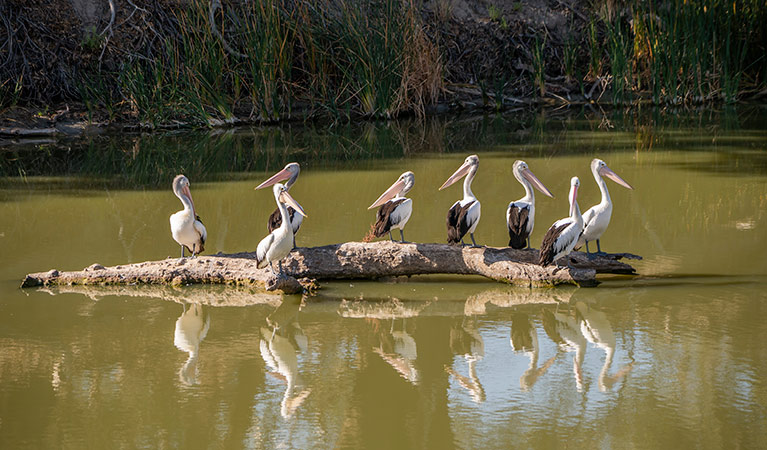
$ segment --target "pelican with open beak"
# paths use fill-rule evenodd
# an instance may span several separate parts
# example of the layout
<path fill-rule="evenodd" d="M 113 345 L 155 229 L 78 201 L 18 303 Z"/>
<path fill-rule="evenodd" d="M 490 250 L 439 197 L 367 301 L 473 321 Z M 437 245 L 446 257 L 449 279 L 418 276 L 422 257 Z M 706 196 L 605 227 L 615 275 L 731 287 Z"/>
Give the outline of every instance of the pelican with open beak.
<path fill-rule="evenodd" d="M 264 238 L 258 245 L 256 250 L 257 268 L 263 268 L 269 266 L 274 274 L 277 275 L 272 264 L 276 261 L 280 270 L 280 274 L 282 274 L 282 269 L 281 260 L 288 255 L 292 248 L 293 240 L 293 231 L 288 219 L 288 207 L 292 207 L 297 213 L 305 217 L 307 217 L 303 209 L 289 193 L 284 185 L 278 183 L 273 186 L 274 197 L 282 217 L 281 225 Z"/>
<path fill-rule="evenodd" d="M 403 196 L 411 190 L 414 185 L 414 176 L 413 172 L 407 171 L 400 176 L 397 181 L 384 192 L 368 209 L 379 207 L 376 220 L 372 232 L 375 237 L 380 237 L 388 233 L 391 241 L 394 241 L 391 232 L 392 229 L 397 228 L 400 230 L 401 240 L 400 242 L 405 243 L 403 230 L 411 215 L 412 211 L 412 200 Z"/>
<path fill-rule="evenodd" d="M 476 174 L 479 163 L 479 159 L 477 155 L 470 155 L 458 169 L 445 182 L 439 189 L 440 191 L 453 184 L 464 176 L 466 177 L 463 184 L 463 198 L 452 205 L 447 215 L 447 222 L 448 244 L 463 244 L 463 238 L 467 232 L 469 233 L 474 247 L 477 247 L 474 236 L 475 230 L 480 219 L 481 212 L 480 207 L 480 203 L 471 190 L 471 184 Z"/>
<path fill-rule="evenodd" d="M 518 200 L 510 203 L 507 208 L 507 226 L 509 234 L 509 246 L 515 249 L 530 248 L 530 244 L 529 237 L 534 229 L 535 206 L 534 187 L 544 194 L 552 198 L 555 197 L 532 172 L 524 161 L 518 160 L 514 163 L 512 172 L 514 176 L 523 186 L 525 190 L 525 196 Z"/>
<path fill-rule="evenodd" d="M 587 253 L 590 253 L 588 247 L 588 242 L 596 240 L 597 246 L 597 253 L 601 254 L 600 238 L 607 228 L 610 222 L 613 205 L 608 191 L 606 182 L 602 177 L 604 176 L 614 181 L 625 188 L 633 190 L 633 187 L 608 167 L 604 161 L 594 158 L 591 163 L 591 171 L 601 191 L 601 202 L 590 208 L 583 214 L 584 226 L 583 233 L 579 239 L 575 249 L 582 247 L 585 243 Z"/>
<path fill-rule="evenodd" d="M 577 201 L 577 195 L 580 183 L 578 177 L 572 177 L 571 182 L 571 188 L 569 193 L 570 211 L 570 216 L 556 221 L 547 231 L 541 244 L 539 264 L 542 266 L 546 266 L 569 254 L 574 248 L 583 229 L 583 219 Z"/>
<path fill-rule="evenodd" d="M 175 213 L 170 216 L 170 225 L 173 239 L 182 247 L 182 259 L 185 255 L 185 249 L 188 249 L 192 254 L 193 259 L 198 254 L 204 250 L 204 245 L 207 238 L 207 231 L 196 212 L 189 187 L 190 183 L 187 177 L 183 175 L 177 175 L 174 179 L 172 184 L 173 192 L 182 202 L 184 209 Z"/>
<path fill-rule="evenodd" d="M 296 181 L 300 173 L 300 165 L 296 162 L 291 162 L 280 171 L 259 185 L 256 189 L 261 189 L 275 184 L 276 183 L 287 180 L 285 186 L 288 191 Z M 293 248 L 295 248 L 295 237 L 303 221 L 303 217 L 295 211 L 292 207 L 288 207 L 288 213 L 294 236 Z M 267 224 L 267 228 L 270 233 L 279 227 L 282 222 L 282 217 L 278 208 L 276 208 L 269 217 Z"/>

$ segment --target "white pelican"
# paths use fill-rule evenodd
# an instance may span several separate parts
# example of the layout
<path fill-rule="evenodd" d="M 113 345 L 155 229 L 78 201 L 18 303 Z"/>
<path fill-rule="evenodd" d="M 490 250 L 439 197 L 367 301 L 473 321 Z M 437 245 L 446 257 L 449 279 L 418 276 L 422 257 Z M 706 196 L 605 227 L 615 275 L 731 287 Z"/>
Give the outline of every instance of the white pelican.
<path fill-rule="evenodd" d="M 583 229 L 583 219 L 577 201 L 577 194 L 580 183 L 578 177 L 572 177 L 571 182 L 571 188 L 569 193 L 570 211 L 570 216 L 556 221 L 547 231 L 541 244 L 539 265 L 546 266 L 569 254 L 574 248 Z"/>
<path fill-rule="evenodd" d="M 256 189 L 261 189 L 272 185 L 281 181 L 288 180 L 285 184 L 286 190 L 289 190 L 296 181 L 300 173 L 300 165 L 296 162 L 291 162 L 285 166 L 282 170 L 271 177 L 259 185 Z M 296 248 L 295 241 L 295 236 L 300 228 L 304 217 L 296 213 L 292 207 L 288 207 L 288 213 L 294 237 L 293 240 L 293 248 Z M 268 233 L 270 233 L 279 227 L 282 222 L 282 217 L 277 207 L 269 217 L 267 224 Z"/>
<path fill-rule="evenodd" d="M 272 263 L 277 260 L 280 270 L 282 274 L 282 268 L 280 260 L 289 254 L 293 243 L 293 231 L 289 223 L 286 203 L 301 215 L 306 216 L 302 208 L 290 195 L 284 185 L 278 183 L 273 186 L 273 193 L 283 220 L 280 226 L 269 234 L 258 244 L 256 252 L 257 268 L 263 268 L 268 265 L 276 276 Z"/>
<path fill-rule="evenodd" d="M 171 215 L 170 222 L 172 235 L 175 241 L 181 245 L 182 251 L 182 259 L 185 255 L 184 250 L 187 249 L 191 252 L 193 257 L 204 250 L 204 244 L 207 238 L 207 231 L 196 212 L 189 187 L 189 180 L 183 175 L 178 175 L 174 178 L 172 186 L 174 193 L 182 202 L 184 209 Z"/>
<path fill-rule="evenodd" d="M 525 190 L 525 196 L 518 200 L 510 203 L 508 206 L 506 215 L 509 234 L 509 246 L 515 249 L 530 248 L 530 244 L 529 237 L 533 230 L 534 226 L 535 200 L 533 186 L 545 195 L 553 198 L 553 195 L 532 172 L 524 161 L 518 160 L 513 164 L 513 175 L 523 186 Z"/>
<path fill-rule="evenodd" d="M 377 215 L 376 223 L 373 227 L 373 236 L 380 237 L 389 232 L 390 240 L 394 241 L 391 233 L 391 229 L 396 228 L 400 229 L 401 241 L 399 242 L 405 243 L 403 229 L 410 217 L 412 212 L 412 200 L 404 197 L 412 188 L 414 184 L 414 176 L 413 172 L 407 171 L 400 176 L 397 181 L 382 194 L 368 209 L 372 209 L 380 206 Z"/>
<path fill-rule="evenodd" d="M 601 236 L 606 230 L 610 222 L 612 210 L 612 204 L 606 183 L 602 177 L 605 176 L 625 187 L 633 190 L 633 187 L 624 180 L 608 167 L 604 161 L 594 158 L 591 163 L 591 171 L 601 191 L 601 202 L 590 208 L 583 214 L 584 226 L 583 232 L 576 245 L 576 249 L 582 247 L 585 243 L 587 253 L 590 253 L 588 247 L 588 242 L 596 240 L 597 246 L 597 252 L 601 253 L 600 241 L 599 240 Z"/>
<path fill-rule="evenodd" d="M 440 191 L 453 184 L 462 177 L 466 176 L 463 186 L 463 198 L 452 205 L 447 215 L 447 222 L 448 244 L 463 244 L 463 238 L 467 232 L 469 233 L 474 247 L 477 247 L 474 237 L 474 232 L 480 219 L 481 212 L 480 207 L 480 203 L 471 190 L 471 184 L 476 174 L 479 163 L 479 159 L 477 155 L 470 155 L 465 160 L 463 164 L 439 189 Z"/>

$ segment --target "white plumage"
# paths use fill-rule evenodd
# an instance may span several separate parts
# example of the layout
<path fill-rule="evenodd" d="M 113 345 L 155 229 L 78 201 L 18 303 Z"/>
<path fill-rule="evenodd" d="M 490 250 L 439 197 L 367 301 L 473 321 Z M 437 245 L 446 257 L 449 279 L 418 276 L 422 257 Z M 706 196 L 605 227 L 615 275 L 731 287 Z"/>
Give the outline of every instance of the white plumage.
<path fill-rule="evenodd" d="M 391 229 L 400 229 L 401 241 L 399 242 L 404 242 L 404 228 L 408 221 L 412 213 L 412 200 L 404 197 L 414 186 L 414 173 L 409 171 L 403 173 L 394 184 L 387 189 L 368 209 L 379 207 L 377 214 L 376 222 L 373 226 L 372 234 L 376 237 L 380 237 L 388 233 L 392 241 Z"/>
<path fill-rule="evenodd" d="M 467 232 L 470 234 L 473 246 L 477 246 L 474 236 L 474 233 L 481 217 L 481 204 L 471 190 L 471 185 L 478 169 L 479 159 L 477 155 L 469 155 L 464 162 L 445 182 L 438 190 L 441 190 L 455 183 L 456 181 L 465 176 L 463 187 L 463 198 L 452 205 L 447 214 L 447 225 L 448 243 L 453 244 L 463 243 L 463 238 Z"/>
<path fill-rule="evenodd" d="M 287 191 L 284 185 L 278 183 L 273 186 L 273 193 L 282 217 L 281 225 L 264 238 L 257 246 L 256 255 L 258 268 L 270 267 L 273 273 L 276 273 L 272 264 L 275 261 L 279 263 L 283 258 L 289 254 L 293 247 L 293 232 L 288 217 L 288 213 L 286 203 L 296 210 L 297 213 L 306 216 L 302 208 L 290 195 Z M 280 263 L 280 272 L 282 272 L 282 267 Z"/>
<path fill-rule="evenodd" d="M 577 194 L 580 183 L 578 177 L 571 178 L 571 187 L 569 195 L 570 205 L 570 216 L 556 221 L 549 229 L 544 237 L 541 247 L 539 264 L 543 266 L 548 265 L 569 254 L 574 248 L 583 229 L 583 219 L 577 201 Z"/>
<path fill-rule="evenodd" d="M 183 175 L 177 175 L 173 181 L 173 192 L 182 202 L 184 209 L 175 213 L 170 216 L 170 223 L 172 235 L 175 241 L 181 245 L 182 249 L 182 257 L 184 257 L 184 250 L 187 249 L 191 252 L 193 257 L 204 250 L 204 244 L 207 239 L 207 231 L 196 213 L 189 186 L 189 180 Z"/>
<path fill-rule="evenodd" d="M 610 222 L 613 205 L 603 175 L 611 179 L 617 183 L 629 189 L 634 189 L 630 185 L 608 167 L 605 162 L 599 159 L 593 159 L 591 163 L 591 171 L 601 191 L 601 199 L 600 203 L 590 208 L 583 214 L 584 226 L 583 232 L 576 245 L 576 248 L 580 248 L 585 244 L 588 253 L 588 242 L 593 241 L 597 241 L 598 252 L 601 252 L 601 246 L 599 240 L 602 235 L 606 230 Z"/>
<path fill-rule="evenodd" d="M 519 160 L 514 162 L 512 173 L 519 182 L 525 188 L 525 196 L 516 201 L 509 203 L 506 214 L 506 221 L 510 239 L 509 246 L 516 249 L 520 249 L 525 247 L 526 244 L 529 249 L 529 237 L 534 229 L 535 207 L 535 199 L 533 186 L 546 195 L 553 198 L 551 193 L 532 172 L 524 161 Z"/>

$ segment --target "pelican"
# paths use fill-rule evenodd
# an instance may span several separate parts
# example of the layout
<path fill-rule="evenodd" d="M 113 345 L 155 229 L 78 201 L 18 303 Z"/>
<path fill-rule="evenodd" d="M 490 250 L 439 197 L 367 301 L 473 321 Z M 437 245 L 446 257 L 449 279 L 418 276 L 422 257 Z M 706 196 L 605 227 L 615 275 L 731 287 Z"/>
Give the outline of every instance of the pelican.
<path fill-rule="evenodd" d="M 388 232 L 391 241 L 394 241 L 391 233 L 391 229 L 398 228 L 401 236 L 401 243 L 405 243 L 403 229 L 410 217 L 412 212 L 412 200 L 404 197 L 412 188 L 414 184 L 414 176 L 413 172 L 407 171 L 402 174 L 395 183 L 386 190 L 368 209 L 372 209 L 380 206 L 377 215 L 376 223 L 373 227 L 373 236 L 380 237 Z"/>
<path fill-rule="evenodd" d="M 605 180 L 601 176 L 606 176 L 620 185 L 633 190 L 633 187 L 624 180 L 608 167 L 604 161 L 594 158 L 591 163 L 591 170 L 601 192 L 601 202 L 590 208 L 583 214 L 584 226 L 583 232 L 576 245 L 576 250 L 585 244 L 587 253 L 590 253 L 588 247 L 588 242 L 596 240 L 597 246 L 597 253 L 602 254 L 599 239 L 606 230 L 610 221 L 612 210 L 612 204 Z"/>
<path fill-rule="evenodd" d="M 577 201 L 577 194 L 580 183 L 578 177 L 572 177 L 571 182 L 571 188 L 569 193 L 570 211 L 570 216 L 556 221 L 547 231 L 541 244 L 539 265 L 546 266 L 569 254 L 574 248 L 583 229 L 583 219 Z"/>
<path fill-rule="evenodd" d="M 533 186 L 539 190 L 543 194 L 553 198 L 553 195 L 532 172 L 524 161 L 518 160 L 513 164 L 513 171 L 514 176 L 523 186 L 525 190 L 525 196 L 516 201 L 509 203 L 506 215 L 509 234 L 509 246 L 515 249 L 521 249 L 525 247 L 530 248 L 530 244 L 529 237 L 534 227 L 535 202 Z"/>
<path fill-rule="evenodd" d="M 256 250 L 257 268 L 263 268 L 268 265 L 276 276 L 272 263 L 277 260 L 281 275 L 282 271 L 280 260 L 286 256 L 292 248 L 293 238 L 293 231 L 288 219 L 288 210 L 286 204 L 305 217 L 306 215 L 302 208 L 290 195 L 284 185 L 278 183 L 273 186 L 274 197 L 282 217 L 282 221 L 279 227 L 266 236 L 258 245 Z"/>
<path fill-rule="evenodd" d="M 273 185 L 278 182 L 288 180 L 285 184 L 286 190 L 289 191 L 292 186 L 296 181 L 300 172 L 300 165 L 296 162 L 291 162 L 284 167 L 281 171 L 275 174 L 267 180 L 260 184 L 256 189 L 261 189 Z M 304 217 L 299 214 L 296 216 L 295 211 L 292 207 L 288 207 L 288 212 L 293 233 L 293 248 L 296 248 L 295 241 L 295 236 L 300 228 Z M 278 208 L 276 208 L 269 217 L 267 224 L 268 233 L 270 233 L 279 227 L 282 222 L 282 217 Z"/>
<path fill-rule="evenodd" d="M 183 175 L 178 175 L 174 178 L 172 186 L 174 193 L 182 202 L 184 209 L 175 213 L 170 216 L 170 222 L 172 235 L 175 241 L 181 245 L 182 251 L 182 259 L 185 255 L 185 249 L 188 249 L 192 254 L 193 259 L 199 253 L 204 251 L 204 246 L 207 236 L 207 231 L 196 212 L 189 187 L 190 183 L 187 177 Z"/>
<path fill-rule="evenodd" d="M 466 158 L 464 162 L 439 189 L 440 191 L 453 184 L 462 177 L 466 176 L 463 186 L 463 199 L 454 203 L 448 212 L 447 217 L 447 222 L 448 244 L 463 244 L 463 238 L 467 232 L 469 233 L 474 247 L 478 247 L 475 241 L 474 232 L 480 219 L 481 212 L 480 207 L 480 203 L 471 190 L 471 184 L 476 174 L 479 163 L 479 159 L 477 155 L 471 155 Z"/>

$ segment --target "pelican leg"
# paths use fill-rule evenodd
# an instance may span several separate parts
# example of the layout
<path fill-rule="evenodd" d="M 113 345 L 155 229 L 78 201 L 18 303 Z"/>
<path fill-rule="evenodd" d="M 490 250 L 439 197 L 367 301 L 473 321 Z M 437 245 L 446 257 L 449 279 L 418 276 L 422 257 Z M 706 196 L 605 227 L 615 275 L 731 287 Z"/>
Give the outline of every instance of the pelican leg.
<path fill-rule="evenodd" d="M 531 248 L 530 241 L 530 239 L 528 235 L 527 242 L 527 249 L 530 249 Z"/>
<path fill-rule="evenodd" d="M 587 256 L 589 259 L 594 259 L 596 256 L 596 254 L 590 252 L 588 248 L 588 242 L 590 241 L 586 241 L 585 244 L 586 248 Z M 597 242 L 598 244 L 598 239 Z"/>
<path fill-rule="evenodd" d="M 297 249 L 296 242 L 295 233 L 293 236 L 293 250 Z"/>
<path fill-rule="evenodd" d="M 596 240 L 597 244 L 597 254 L 600 255 L 604 255 L 607 254 L 601 251 L 600 240 L 598 239 Z"/>
<path fill-rule="evenodd" d="M 273 275 L 277 276 L 277 274 L 274 269 L 273 264 L 270 260 L 269 262 L 269 266 L 273 274 Z"/>
<path fill-rule="evenodd" d="M 404 239 L 404 234 L 402 229 L 398 230 L 400 231 L 401 239 L 400 243 L 405 243 L 406 241 Z"/>
<path fill-rule="evenodd" d="M 278 260 L 279 275 L 282 276 L 284 275 L 283 267 L 280 260 L 279 262 Z"/>
<path fill-rule="evenodd" d="M 394 240 L 390 229 L 389 234 L 391 243 L 392 242 L 394 242 Z"/>
<path fill-rule="evenodd" d="M 474 235 L 473 233 L 470 233 L 470 235 L 472 242 L 473 245 L 471 247 L 475 248 L 480 246 L 476 244 L 475 240 Z"/>
<path fill-rule="evenodd" d="M 184 245 L 181 245 L 182 253 L 181 259 L 182 258 L 186 257 L 185 256 L 185 249 Z"/>

